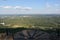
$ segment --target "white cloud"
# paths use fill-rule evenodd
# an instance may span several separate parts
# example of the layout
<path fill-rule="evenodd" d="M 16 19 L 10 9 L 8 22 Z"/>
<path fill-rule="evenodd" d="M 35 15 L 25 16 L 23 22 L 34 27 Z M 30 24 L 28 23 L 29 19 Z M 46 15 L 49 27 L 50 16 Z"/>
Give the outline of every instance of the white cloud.
<path fill-rule="evenodd" d="M 1 8 L 8 8 L 6 9 L 13 8 L 12 6 L 11 6 L 4 6 Z"/>
<path fill-rule="evenodd" d="M 29 7 L 25 7 L 22 9 L 27 10 L 31 10 L 33 8 Z"/>
<path fill-rule="evenodd" d="M 1 5 L 0 8 L 2 7 Z"/>
<path fill-rule="evenodd" d="M 23 13 L 27 13 L 31 11 L 33 9 L 31 7 L 27 7 L 17 6 L 0 6 L 0 8 L 3 10 L 0 10 L 0 14 L 1 13 L 7 14 L 12 13 L 10 14 L 14 13 L 12 14 L 17 13 L 18 14 Z"/>
<path fill-rule="evenodd" d="M 20 6 L 16 6 L 13 8 L 18 9 L 23 8 Z"/>
<path fill-rule="evenodd" d="M 46 6 L 48 8 L 52 7 L 51 6 L 47 1 Z"/>
<path fill-rule="evenodd" d="M 0 8 L 3 8 L 3 10 L 0 10 L 1 13 L 20 13 L 18 14 L 23 13 L 36 13 L 34 14 L 39 13 L 39 14 L 42 13 L 40 14 L 44 13 L 42 14 L 47 13 L 60 13 L 60 9 L 59 8 L 55 8 L 55 6 L 59 5 L 58 4 L 54 4 L 54 6 L 53 6 L 48 3 L 46 3 L 46 8 L 42 10 L 38 9 L 40 10 L 36 9 L 38 10 L 34 9 L 30 8 L 32 7 L 28 7 L 16 6 L 0 6 Z"/>
<path fill-rule="evenodd" d="M 58 5 L 60 4 L 55 4 L 56 7 L 60 6 Z"/>
<path fill-rule="evenodd" d="M 17 6 L 0 6 L 0 8 L 9 9 L 13 8 L 11 9 L 22 10 L 31 10 L 32 8 L 31 7 L 27 7 Z"/>
<path fill-rule="evenodd" d="M 15 6 L 14 9 L 26 10 L 31 10 L 33 8 L 29 7 L 25 7 L 19 6 Z"/>

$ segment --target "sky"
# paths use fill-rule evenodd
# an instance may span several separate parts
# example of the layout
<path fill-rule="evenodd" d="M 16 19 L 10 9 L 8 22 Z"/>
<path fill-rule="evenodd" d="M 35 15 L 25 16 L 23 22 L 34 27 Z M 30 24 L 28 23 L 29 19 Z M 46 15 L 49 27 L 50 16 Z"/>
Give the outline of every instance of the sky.
<path fill-rule="evenodd" d="M 0 0 L 0 14 L 60 14 L 60 0 Z"/>

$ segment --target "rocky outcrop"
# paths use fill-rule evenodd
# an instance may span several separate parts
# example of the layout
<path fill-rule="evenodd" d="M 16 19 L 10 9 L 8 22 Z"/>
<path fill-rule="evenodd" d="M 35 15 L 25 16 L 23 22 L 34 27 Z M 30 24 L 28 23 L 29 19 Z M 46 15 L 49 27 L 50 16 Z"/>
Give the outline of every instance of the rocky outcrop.
<path fill-rule="evenodd" d="M 21 31 L 17 31 L 17 32 L 13 34 L 8 32 L 8 34 L 6 33 L 0 33 L 0 40 L 60 40 L 60 35 L 57 31 L 57 33 L 53 32 L 49 33 L 45 31 L 39 30 L 19 30 Z"/>
<path fill-rule="evenodd" d="M 13 39 L 12 35 L 8 35 L 5 33 L 0 33 L 0 40 L 13 40 Z"/>
<path fill-rule="evenodd" d="M 46 32 L 39 30 L 23 30 L 14 34 L 14 40 L 58 40 L 58 34 L 53 32 L 54 33 L 50 33 L 50 34 Z"/>

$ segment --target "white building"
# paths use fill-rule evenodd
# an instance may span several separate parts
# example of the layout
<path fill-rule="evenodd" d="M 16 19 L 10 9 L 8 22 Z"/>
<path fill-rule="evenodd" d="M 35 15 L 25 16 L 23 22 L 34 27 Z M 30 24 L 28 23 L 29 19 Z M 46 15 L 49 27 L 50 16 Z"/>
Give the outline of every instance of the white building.
<path fill-rule="evenodd" d="M 3 23 L 0 23 L 0 24 L 5 25 L 4 21 Z"/>

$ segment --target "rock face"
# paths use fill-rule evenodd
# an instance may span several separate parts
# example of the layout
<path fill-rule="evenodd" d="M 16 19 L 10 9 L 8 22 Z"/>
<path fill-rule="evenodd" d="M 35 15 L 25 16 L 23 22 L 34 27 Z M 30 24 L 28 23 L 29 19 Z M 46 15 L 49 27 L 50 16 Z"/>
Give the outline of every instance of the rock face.
<path fill-rule="evenodd" d="M 14 40 L 50 40 L 50 35 L 48 33 L 38 30 L 23 30 L 14 34 Z"/>
<path fill-rule="evenodd" d="M 0 33 L 0 40 L 13 40 L 13 37 L 10 35 L 5 34 L 7 33 Z"/>
<path fill-rule="evenodd" d="M 5 34 L 7 33 L 0 33 L 0 40 L 60 40 L 60 35 L 57 31 L 57 33 L 54 32 L 50 33 L 44 31 L 38 30 L 21 30 L 13 34 L 11 33 Z"/>
<path fill-rule="evenodd" d="M 0 33 L 0 40 L 4 40 L 6 37 L 6 33 Z"/>

